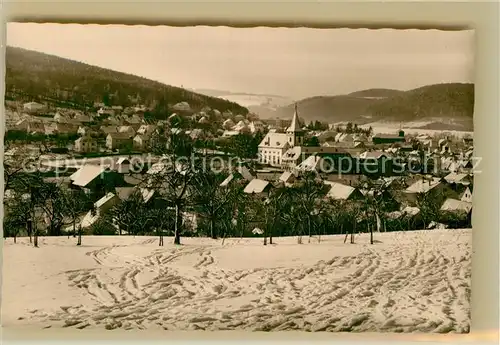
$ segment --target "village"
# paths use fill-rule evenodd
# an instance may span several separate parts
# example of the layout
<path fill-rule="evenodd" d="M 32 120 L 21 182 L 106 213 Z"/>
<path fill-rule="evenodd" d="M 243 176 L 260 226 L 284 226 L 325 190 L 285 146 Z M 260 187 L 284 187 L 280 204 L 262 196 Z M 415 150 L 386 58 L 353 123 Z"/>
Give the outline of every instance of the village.
<path fill-rule="evenodd" d="M 192 109 L 187 101 L 171 105 L 171 114 L 164 120 L 151 119 L 144 104 L 134 107 L 110 106 L 97 102 L 92 109 L 53 108 L 43 103 L 6 101 L 5 172 L 5 237 L 33 236 L 37 247 L 40 235 L 79 235 L 78 245 L 83 235 L 158 235 L 163 246 L 163 236 L 174 236 L 175 243 L 180 243 L 180 236 L 241 237 L 264 237 L 264 244 L 273 243 L 273 237 L 286 236 L 310 237 L 333 234 L 350 234 L 354 244 L 356 233 L 370 232 L 373 244 L 373 232 L 400 231 L 440 228 L 471 228 L 474 159 L 472 137 L 443 132 L 433 135 L 408 135 L 401 129 L 395 133 L 373 133 L 373 129 L 350 123 L 331 124 L 303 123 L 297 104 L 292 119 L 260 120 L 256 114 L 233 114 L 206 107 L 198 111 Z M 218 171 L 195 172 L 194 165 L 165 164 L 164 159 L 183 155 L 218 162 Z M 26 171 L 26 161 L 31 162 L 31 171 Z"/>

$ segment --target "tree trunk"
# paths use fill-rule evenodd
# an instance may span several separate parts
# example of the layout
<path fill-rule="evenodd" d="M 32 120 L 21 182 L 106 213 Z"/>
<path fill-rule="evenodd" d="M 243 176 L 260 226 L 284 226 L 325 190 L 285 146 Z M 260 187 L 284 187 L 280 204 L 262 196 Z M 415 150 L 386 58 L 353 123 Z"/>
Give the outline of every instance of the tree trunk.
<path fill-rule="evenodd" d="M 26 230 L 29 237 L 30 245 L 32 242 L 32 221 L 30 220 L 28 220 L 26 225 L 27 229 Z"/>
<path fill-rule="evenodd" d="M 369 227 L 370 231 L 370 244 L 374 245 L 372 244 L 374 243 L 373 240 L 374 242 L 373 235 L 373 227 Z"/>
<path fill-rule="evenodd" d="M 217 239 L 217 236 L 215 232 L 215 220 L 213 216 L 211 217 L 210 218 L 210 225 L 209 223 L 210 231 L 210 235 L 212 239 Z"/>
<path fill-rule="evenodd" d="M 78 229 L 78 235 L 77 246 L 83 245 L 82 244 L 82 231 L 83 233 L 82 229 L 81 224 Z"/>
<path fill-rule="evenodd" d="M 159 237 L 159 246 L 164 246 L 163 235 L 163 230 L 161 226 L 157 231 L 158 231 Z"/>
<path fill-rule="evenodd" d="M 34 234 L 34 247 L 38 247 L 38 231 L 39 230 L 35 229 Z"/>
<path fill-rule="evenodd" d="M 308 243 L 312 242 L 311 241 L 312 234 L 311 231 L 311 220 L 309 216 L 308 218 Z"/>
<path fill-rule="evenodd" d="M 14 243 L 17 243 L 17 235 L 18 234 L 14 233 Z"/>
<path fill-rule="evenodd" d="M 354 234 L 356 230 L 356 222 L 355 220 L 351 234 L 350 243 L 353 244 L 354 244 Z"/>
<path fill-rule="evenodd" d="M 175 207 L 175 220 L 174 239 L 174 244 L 179 245 L 180 245 L 180 240 L 181 222 L 182 220 L 180 210 L 180 205 L 176 204 Z"/>
<path fill-rule="evenodd" d="M 76 230 L 76 218 L 73 222 L 73 237 L 74 239 L 77 235 Z"/>

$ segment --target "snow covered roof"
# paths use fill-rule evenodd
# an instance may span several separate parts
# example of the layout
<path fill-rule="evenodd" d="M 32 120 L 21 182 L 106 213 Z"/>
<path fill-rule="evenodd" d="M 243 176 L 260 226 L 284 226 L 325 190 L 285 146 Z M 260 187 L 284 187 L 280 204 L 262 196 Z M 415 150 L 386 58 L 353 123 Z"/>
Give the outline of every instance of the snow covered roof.
<path fill-rule="evenodd" d="M 338 200 L 344 200 L 348 199 L 355 190 L 355 188 L 350 186 L 347 186 L 343 184 L 335 182 L 328 181 L 324 181 L 325 184 L 331 186 L 331 187 L 326 196 L 333 199 Z"/>
<path fill-rule="evenodd" d="M 441 208 L 441 211 L 464 211 L 468 213 L 472 208 L 472 203 L 458 200 L 452 198 L 448 198 L 444 203 Z"/>
<path fill-rule="evenodd" d="M 449 183 L 453 183 L 470 182 L 468 181 L 463 181 L 469 176 L 467 175 L 469 174 L 452 172 L 443 178 Z"/>
<path fill-rule="evenodd" d="M 277 148 L 282 149 L 287 147 L 288 145 L 287 143 L 288 139 L 287 135 L 283 133 L 271 133 L 271 132 L 266 134 L 266 135 L 259 145 L 259 147 L 264 148 Z"/>
<path fill-rule="evenodd" d="M 433 177 L 432 179 L 428 179 L 424 180 L 422 179 L 417 181 L 411 185 L 406 189 L 406 193 L 426 193 L 437 186 L 442 182 L 439 178 L 435 178 Z"/>
<path fill-rule="evenodd" d="M 262 193 L 269 184 L 269 182 L 264 180 L 258 179 L 254 178 L 256 179 L 251 180 L 247 186 L 245 187 L 244 192 L 249 194 L 256 193 Z"/>
<path fill-rule="evenodd" d="M 229 185 L 229 184 L 234 178 L 235 177 L 234 174 L 230 174 L 220 185 L 221 187 L 225 187 Z"/>
<path fill-rule="evenodd" d="M 89 164 L 82 167 L 70 176 L 70 178 L 73 182 L 73 185 L 84 187 L 109 168 L 108 166 L 94 165 Z"/>
<path fill-rule="evenodd" d="M 294 175 L 290 172 L 288 171 L 286 171 L 280 176 L 279 181 L 286 183 L 289 183 L 291 179 L 292 179 Z"/>
<path fill-rule="evenodd" d="M 107 193 L 107 194 L 96 202 L 95 203 L 95 207 L 98 208 L 102 207 L 105 204 L 109 201 L 116 197 L 117 196 L 113 193 Z"/>

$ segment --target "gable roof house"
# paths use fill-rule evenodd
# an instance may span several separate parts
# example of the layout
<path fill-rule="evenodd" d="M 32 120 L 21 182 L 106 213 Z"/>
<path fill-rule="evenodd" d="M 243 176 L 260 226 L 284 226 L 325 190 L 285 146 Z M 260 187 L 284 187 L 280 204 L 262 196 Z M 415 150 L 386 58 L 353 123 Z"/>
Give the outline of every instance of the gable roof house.
<path fill-rule="evenodd" d="M 75 140 L 74 146 L 74 150 L 77 152 L 85 153 L 90 152 L 96 152 L 98 151 L 98 147 L 97 140 L 93 138 L 89 135 L 87 134 Z"/>
<path fill-rule="evenodd" d="M 106 189 L 123 184 L 123 177 L 111 170 L 109 166 L 104 166 L 88 164 L 84 165 L 70 176 L 71 184 L 71 188 L 81 188 L 87 193 L 99 196 L 103 196 Z"/>
<path fill-rule="evenodd" d="M 76 125 L 67 123 L 58 123 L 56 124 L 55 133 L 60 134 L 77 134 L 78 130 L 78 128 Z"/>
<path fill-rule="evenodd" d="M 111 150 L 116 149 L 124 148 L 129 146 L 133 147 L 133 141 L 130 136 L 129 133 L 109 133 L 106 138 L 106 147 Z"/>
<path fill-rule="evenodd" d="M 261 195 L 265 195 L 269 192 L 272 187 L 271 183 L 267 181 L 255 178 L 256 179 L 253 179 L 248 183 L 244 189 L 244 193 L 251 194 Z"/>
<path fill-rule="evenodd" d="M 107 135 L 111 133 L 117 133 L 118 131 L 118 127 L 116 126 L 102 126 L 101 125 L 100 130 L 103 134 Z"/>
<path fill-rule="evenodd" d="M 93 204 L 93 209 L 89 211 L 82 219 L 79 225 L 84 229 L 89 227 L 96 223 L 100 218 L 106 212 L 116 205 L 121 201 L 117 195 L 113 193 L 108 193 Z"/>
<path fill-rule="evenodd" d="M 278 181 L 282 183 L 287 187 L 292 186 L 296 180 L 295 174 L 294 176 L 291 171 L 285 171 L 280 176 Z"/>
<path fill-rule="evenodd" d="M 230 174 L 220 185 L 220 186 L 224 187 L 229 185 L 234 182 L 239 181 L 244 181 L 249 182 L 256 178 L 256 176 L 255 172 L 251 169 L 243 165 L 241 165 L 234 169 L 235 171 Z"/>
<path fill-rule="evenodd" d="M 141 134 L 137 134 L 133 139 L 133 145 L 134 149 L 141 150 L 141 151 L 145 150 L 149 147 L 150 141 L 150 136 Z"/>
<path fill-rule="evenodd" d="M 466 187 L 464 191 L 459 195 L 460 200 L 466 202 L 472 203 L 473 197 L 473 189 L 472 185 L 467 187 Z"/>
<path fill-rule="evenodd" d="M 405 191 L 406 200 L 412 205 L 416 205 L 418 196 L 419 194 L 426 195 L 434 200 L 437 204 L 442 205 L 442 203 L 446 197 L 455 194 L 451 192 L 451 188 L 444 183 L 443 183 L 442 179 L 434 177 L 425 177 L 418 180 L 409 186 Z"/>
<path fill-rule="evenodd" d="M 28 112 L 33 113 L 35 113 L 46 109 L 45 105 L 35 102 L 30 102 L 23 104 L 23 109 Z"/>
<path fill-rule="evenodd" d="M 337 182 L 325 181 L 323 182 L 327 185 L 331 187 L 330 188 L 326 195 L 326 198 L 330 198 L 334 200 L 360 200 L 364 198 L 363 194 L 355 187 L 349 186 Z"/>
<path fill-rule="evenodd" d="M 131 126 L 129 125 L 127 126 L 122 126 L 118 127 L 118 133 L 127 134 L 131 140 L 136 134 L 136 130 Z"/>
<path fill-rule="evenodd" d="M 149 136 L 153 134 L 156 131 L 157 127 L 157 126 L 149 124 L 143 124 L 138 128 L 137 133 L 139 135 L 144 135 Z"/>
<path fill-rule="evenodd" d="M 27 129 L 28 133 L 35 134 L 45 134 L 45 126 L 43 122 L 39 121 L 29 121 L 28 123 L 28 127 Z"/>

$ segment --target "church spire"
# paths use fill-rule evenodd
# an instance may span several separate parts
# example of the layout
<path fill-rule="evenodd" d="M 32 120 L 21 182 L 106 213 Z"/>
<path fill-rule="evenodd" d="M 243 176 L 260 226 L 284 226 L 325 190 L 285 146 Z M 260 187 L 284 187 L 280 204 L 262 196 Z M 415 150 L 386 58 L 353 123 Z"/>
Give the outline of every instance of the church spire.
<path fill-rule="evenodd" d="M 295 109 L 291 124 L 287 131 L 290 132 L 301 132 L 302 130 L 300 126 L 299 117 L 298 119 L 297 103 L 295 103 Z"/>

